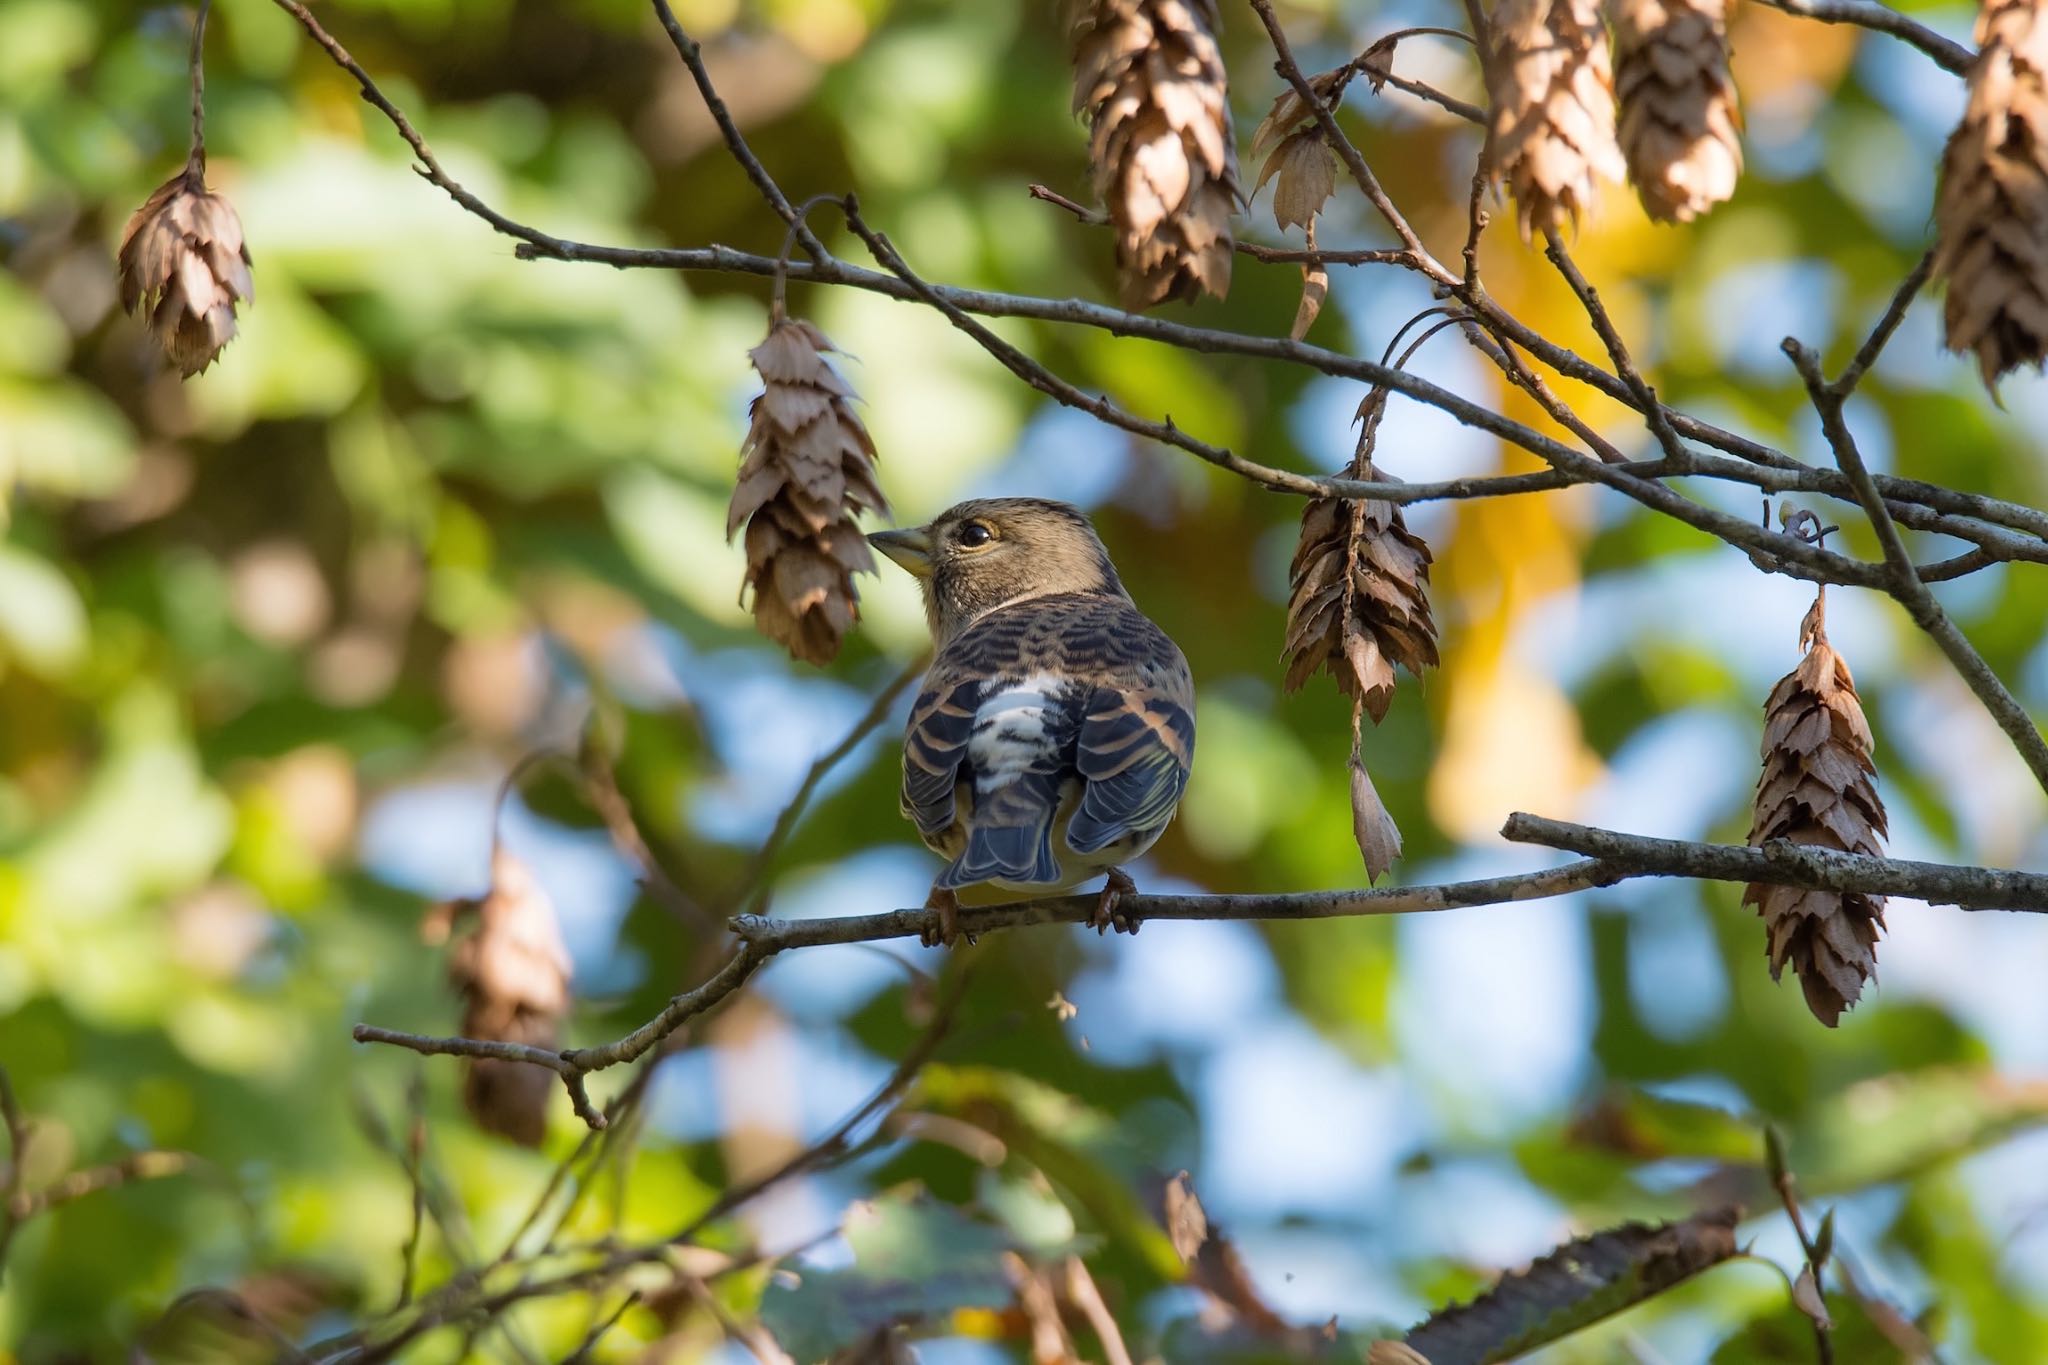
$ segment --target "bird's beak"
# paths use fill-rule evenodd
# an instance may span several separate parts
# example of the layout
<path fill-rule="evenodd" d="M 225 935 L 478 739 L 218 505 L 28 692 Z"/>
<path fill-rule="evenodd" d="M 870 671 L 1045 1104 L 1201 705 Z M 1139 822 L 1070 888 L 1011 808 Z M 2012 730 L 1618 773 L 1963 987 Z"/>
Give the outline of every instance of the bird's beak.
<path fill-rule="evenodd" d="M 932 572 L 932 540 L 926 527 L 915 527 L 870 533 L 866 538 L 872 546 L 917 578 L 928 579 Z"/>

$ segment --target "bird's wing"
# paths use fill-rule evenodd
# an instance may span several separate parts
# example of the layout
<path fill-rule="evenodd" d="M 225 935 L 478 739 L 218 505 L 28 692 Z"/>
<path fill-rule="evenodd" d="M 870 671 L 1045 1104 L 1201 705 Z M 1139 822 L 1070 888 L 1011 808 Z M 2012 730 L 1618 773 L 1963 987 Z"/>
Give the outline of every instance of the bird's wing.
<path fill-rule="evenodd" d="M 1193 746 L 1192 687 L 1185 661 L 1169 639 L 1120 595 L 1084 594 L 1032 600 L 992 612 L 949 644 L 935 662 L 913 711 L 904 756 L 903 809 L 931 845 L 955 822 L 965 792 L 966 827 L 959 855 L 938 881 L 953 888 L 983 881 L 1051 885 L 1062 875 L 1051 839 L 1061 803 L 1079 784 L 1082 794 L 1065 839 L 1075 852 L 1094 853 L 1131 834 L 1156 832 L 1169 819 L 1184 789 Z"/>
<path fill-rule="evenodd" d="M 1126 603 L 1127 620 L 1116 623 L 1112 657 L 1087 695 L 1073 763 L 1086 784 L 1081 802 L 1067 829 L 1066 842 L 1079 854 L 1095 853 L 1129 836 L 1155 833 L 1169 821 L 1185 789 L 1193 757 L 1194 733 L 1191 675 L 1180 651 L 1163 632 Z"/>
<path fill-rule="evenodd" d="M 912 709 L 904 746 L 901 809 L 928 841 L 943 832 L 956 818 L 956 789 L 967 754 L 977 703 L 987 682 L 944 656 L 936 660 Z"/>

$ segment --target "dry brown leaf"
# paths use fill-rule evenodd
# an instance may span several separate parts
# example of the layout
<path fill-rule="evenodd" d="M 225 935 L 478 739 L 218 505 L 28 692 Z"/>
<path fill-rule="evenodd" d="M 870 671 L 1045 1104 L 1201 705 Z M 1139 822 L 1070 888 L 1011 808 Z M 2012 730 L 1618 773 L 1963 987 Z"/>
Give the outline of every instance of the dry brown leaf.
<path fill-rule="evenodd" d="M 1355 749 L 1349 763 L 1355 839 L 1360 849 L 1368 874 L 1369 884 L 1388 872 L 1401 853 L 1402 845 L 1399 829 L 1379 797 L 1359 752 Z"/>
<path fill-rule="evenodd" d="M 493 855 L 491 891 L 478 903 L 437 907 L 428 916 L 428 931 L 474 912 L 475 928 L 449 952 L 449 982 L 465 1001 L 462 1036 L 553 1049 L 559 1046 L 559 1027 L 569 1007 L 572 967 L 551 901 L 524 862 L 502 848 Z M 484 1058 L 466 1058 L 464 1103 L 479 1126 L 528 1146 L 538 1146 L 544 1137 L 548 1106 L 555 1087 L 555 1073 L 537 1065 Z"/>
<path fill-rule="evenodd" d="M 752 405 L 750 426 L 728 514 L 728 537 L 745 527 L 746 576 L 742 596 L 749 593 L 757 628 L 802 661 L 823 665 L 837 655 L 843 637 L 858 618 L 858 597 L 851 575 L 874 570 L 872 555 L 854 520 L 862 512 L 887 513 L 887 504 L 875 480 L 873 443 L 850 403 L 854 392 L 824 356 L 835 347 L 813 324 L 782 318 L 749 355 L 765 386 Z"/>
<path fill-rule="evenodd" d="M 1518 208 L 1518 224 L 1524 239 L 1577 221 L 1596 202 L 1599 179 L 1621 180 L 1625 167 L 1614 137 L 1615 113 L 1609 51 L 1597 0 L 1500 0 L 1493 15 L 1488 73 L 1493 112 L 1490 127 L 1494 174 L 1504 180 Z"/>
<path fill-rule="evenodd" d="M 1229 222 L 1239 195 L 1234 137 L 1228 104 L 1227 76 L 1216 40 L 1218 21 L 1214 0 L 1080 0 L 1073 12 L 1074 109 L 1088 120 L 1095 187 L 1117 232 L 1116 256 L 1125 306 L 1140 309 L 1165 301 L 1228 293 L 1233 245 Z"/>
<path fill-rule="evenodd" d="M 1936 207 L 1936 273 L 1946 280 L 1945 343 L 1951 351 L 1974 353 L 1987 388 L 2004 374 L 2027 364 L 2039 369 L 2048 358 L 2048 4 L 2040 0 L 1984 0 L 1975 29 L 1979 53 L 1969 72 L 1966 111 L 1946 146 Z"/>
<path fill-rule="evenodd" d="M 1266 156 L 1290 136 L 1308 127 L 1318 126 L 1309 107 L 1290 83 L 1276 97 L 1267 115 L 1255 129 L 1250 154 L 1254 161 Z M 1351 69 L 1347 66 L 1307 76 L 1305 82 L 1314 94 L 1328 106 L 1334 107 L 1351 75 Z"/>
<path fill-rule="evenodd" d="M 1273 206 L 1276 225 L 1283 230 L 1292 225 L 1309 228 L 1335 190 L 1336 161 L 1319 128 L 1312 126 L 1288 137 L 1267 156 L 1254 192 L 1277 174 Z"/>
<path fill-rule="evenodd" d="M 1431 1365 L 1430 1361 L 1405 1343 L 1389 1339 L 1382 1339 L 1371 1342 L 1366 1357 L 1366 1365 Z"/>
<path fill-rule="evenodd" d="M 1619 113 L 1618 135 L 1631 178 L 1647 214 L 1661 221 L 1689 221 L 1732 196 L 1742 167 L 1736 88 L 1730 75 L 1723 0 L 1609 0 L 1614 29 L 1614 60 Z"/>
<path fill-rule="evenodd" d="M 1767 706 L 1750 844 L 1760 847 L 1773 840 L 1881 857 L 1887 819 L 1875 787 L 1872 738 L 1848 666 L 1830 646 L 1825 632 L 1824 593 L 1801 621 L 1802 662 L 1773 688 Z M 1876 943 L 1883 926 L 1883 896 L 1752 883 L 1745 888 L 1744 903 L 1755 906 L 1767 925 L 1767 951 L 1774 980 L 1789 962 L 1798 977 L 1810 1010 L 1832 1028 L 1876 972 Z"/>
<path fill-rule="evenodd" d="M 145 319 L 150 333 L 185 378 L 204 371 L 236 334 L 236 305 L 253 301 L 251 262 L 238 217 L 227 199 L 204 188 L 203 164 L 194 162 L 152 193 L 126 225 L 117 253 L 120 295 L 125 311 Z"/>
<path fill-rule="evenodd" d="M 1187 1172 L 1181 1171 L 1165 1185 L 1163 1207 L 1169 1239 L 1188 1271 L 1189 1282 L 1207 1295 L 1219 1321 L 1238 1324 L 1257 1336 L 1287 1343 L 1305 1355 L 1312 1352 L 1316 1333 L 1288 1322 L 1265 1303 L 1233 1243 L 1209 1222 Z"/>
<path fill-rule="evenodd" d="M 1318 316 L 1327 297 L 1329 282 L 1328 268 L 1318 262 L 1303 264 L 1303 289 L 1296 316 L 1290 328 L 1290 338 L 1299 342 L 1304 338 Z"/>
<path fill-rule="evenodd" d="M 1824 1330 L 1831 1330 L 1833 1326 L 1832 1320 L 1815 1279 L 1811 1265 L 1803 1265 L 1794 1282 L 1791 1293 L 1794 1304 L 1803 1314 Z"/>
<path fill-rule="evenodd" d="M 1394 55 L 1402 34 L 1397 32 L 1378 39 L 1360 55 L 1357 65 L 1360 72 L 1365 75 L 1374 94 L 1382 92 L 1386 81 L 1392 74 Z"/>

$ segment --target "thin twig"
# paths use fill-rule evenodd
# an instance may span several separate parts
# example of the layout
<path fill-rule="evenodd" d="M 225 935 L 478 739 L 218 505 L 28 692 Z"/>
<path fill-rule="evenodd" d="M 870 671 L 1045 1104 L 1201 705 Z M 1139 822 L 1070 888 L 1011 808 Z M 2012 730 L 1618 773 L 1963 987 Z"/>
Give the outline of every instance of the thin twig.
<path fill-rule="evenodd" d="M 829 1162 L 848 1150 L 854 1132 L 902 1096 L 951 1031 L 973 972 L 963 968 L 936 1007 L 932 1019 L 916 1042 L 905 1052 L 884 1082 L 830 1131 L 763 1175 L 728 1189 L 669 1238 L 671 1244 L 688 1243 L 709 1225 L 786 1181 Z"/>
<path fill-rule="evenodd" d="M 1844 23 L 1891 35 L 1922 51 L 1944 69 L 1958 75 L 1966 75 L 1975 57 L 1973 50 L 1948 39 L 1884 4 L 1871 0 L 1763 0 L 1766 4 L 1792 15 L 1831 24 Z"/>
<path fill-rule="evenodd" d="M 409 1233 L 403 1246 L 401 1260 L 401 1281 L 393 1311 L 404 1308 L 413 1299 L 427 1200 L 422 1168 L 426 1137 L 424 1078 L 417 1070 L 407 1085 L 407 1128 L 402 1157 L 411 1192 L 411 1215 Z"/>
<path fill-rule="evenodd" d="M 30 1135 L 29 1125 L 21 1108 L 8 1070 L 0 1065 L 0 1115 L 8 1140 L 7 1164 L 0 1168 L 0 1280 L 4 1280 L 7 1253 L 21 1220 L 9 1213 L 22 1187 L 25 1174 L 26 1151 Z"/>
<path fill-rule="evenodd" d="M 1301 342 L 1189 326 L 1074 299 L 1054 300 L 933 284 L 932 289 L 966 312 L 995 317 L 1023 317 L 1102 328 L 1116 335 L 1135 335 L 1201 353 L 1244 355 L 1303 366 L 1331 376 L 1384 384 L 1526 449 L 1538 434 L 1414 376 L 1390 380 L 1382 367 Z M 366 100 L 383 113 L 422 161 L 421 175 L 496 230 L 519 239 L 517 257 L 640 267 L 744 273 L 773 277 L 776 260 L 719 246 L 692 248 L 626 248 L 563 240 L 511 219 L 484 204 L 448 176 L 406 117 L 297 0 L 272 0 L 295 17 L 330 57 L 356 80 Z M 1804 491 L 1853 498 L 1838 472 L 1811 468 L 1773 449 L 1687 414 L 1667 410 L 1667 419 L 1680 435 L 1765 468 L 1742 476 L 1768 491 Z M 1348 489 L 1343 481 L 1290 474 L 1239 459 L 1220 465 L 1269 488 L 1309 496 L 1360 497 L 1371 493 L 1389 501 L 1513 494 L 1586 481 L 1542 476 L 1540 484 L 1517 476 L 1495 482 L 1464 480 L 1409 485 L 1397 491 Z M 1633 407 L 1639 400 L 1626 382 L 1514 319 L 1472 279 L 1453 281 L 1453 291 L 1489 328 L 1514 341 L 1542 364 Z M 1879 489 L 1888 498 L 1922 504 L 1936 513 L 1975 518 L 2048 540 L 2048 512 L 1920 481 L 1876 475 Z M 820 251 L 813 261 L 789 264 L 787 278 L 852 287 L 910 301 L 922 296 L 894 275 L 854 267 Z M 1361 261 L 1403 264 L 1438 278 L 1407 250 L 1357 254 Z M 1716 478 L 1737 477 L 1738 465 L 1699 462 L 1694 472 Z M 1982 546 L 1997 560 L 2015 557 L 1999 546 Z M 1808 562 L 1804 567 L 1825 578 L 1829 567 Z M 1339 264 L 1343 254 L 1319 253 L 1326 260 Z"/>
<path fill-rule="evenodd" d="M 1801 1312 L 1807 1316 L 1814 1332 L 1818 1365 L 1833 1365 L 1834 1357 L 1830 1323 L 1827 1319 L 1823 1276 L 1829 1249 L 1820 1247 L 1809 1233 L 1797 1196 L 1792 1171 L 1784 1161 L 1782 1140 L 1774 1129 L 1766 1134 L 1767 1160 L 1774 1189 L 1787 1213 L 1803 1253 L 1805 1273 L 1820 1301 L 1818 1317 L 1803 1304 L 1799 1305 Z"/>
<path fill-rule="evenodd" d="M 1093 1329 L 1104 1352 L 1106 1365 L 1132 1365 L 1132 1358 L 1115 1321 L 1085 1265 L 1078 1256 L 1068 1256 L 1065 1261 L 1067 1297 L 1078 1307 Z"/>
<path fill-rule="evenodd" d="M 1903 321 L 1908 310 L 1931 276 L 1936 254 L 1929 249 L 1902 280 L 1885 311 L 1851 361 L 1830 387 L 1840 397 L 1846 399 L 1876 360 Z"/>
<path fill-rule="evenodd" d="M 562 1365 L 582 1365 L 591 1358 L 591 1353 L 597 1344 L 641 1298 L 637 1290 L 627 1294 L 612 1312 L 594 1325 L 573 1352 L 563 1360 Z"/>
<path fill-rule="evenodd" d="M 1597 859 L 1629 876 L 1671 876 L 1899 896 L 1963 909 L 2048 913 L 2048 874 L 1873 857 L 1775 840 L 1759 848 L 1654 838 L 1579 825 L 1518 812 L 1507 819 L 1501 833 L 1510 841 L 1537 844 Z"/>
<path fill-rule="evenodd" d="M 2048 875 L 1862 856 L 1775 841 L 1759 848 L 1647 838 L 1517 814 L 1503 828 L 1504 837 L 1590 855 L 1559 867 L 1481 880 L 1378 889 L 1266 894 L 1133 894 L 1119 903 L 1135 920 L 1302 920 L 1430 912 L 1541 899 L 1642 877 L 1682 877 L 1897 895 L 1970 909 L 2048 913 Z M 791 920 L 744 914 L 731 923 L 742 945 L 705 984 L 676 996 L 658 1016 L 610 1045 L 557 1052 L 525 1045 L 452 1037 L 430 1037 L 358 1024 L 356 1041 L 386 1043 L 429 1055 L 476 1056 L 537 1064 L 555 1071 L 579 1094 L 583 1076 L 640 1056 L 686 1021 L 725 1000 L 772 956 L 797 948 L 929 936 L 938 930 L 938 912 L 919 907 L 844 917 Z M 1097 896 L 1079 895 L 960 910 L 961 928 L 976 936 L 1004 928 L 1088 922 L 1097 909 Z M 578 1109 L 592 1127 L 603 1127 L 604 1117 Z"/>
<path fill-rule="evenodd" d="M 1888 590 L 1920 628 L 1937 644 L 2013 745 L 2044 791 L 2048 791 L 2048 739 L 1984 658 L 1955 625 L 1918 576 L 1902 536 L 1864 462 L 1844 415 L 1844 389 L 1826 384 L 1816 355 L 1789 336 L 1782 344 L 1805 383 L 1822 422 L 1824 435 L 1877 533 L 1884 555 Z"/>
<path fill-rule="evenodd" d="M 761 885 L 775 857 L 789 838 L 822 781 L 874 731 L 887 719 L 900 696 L 922 676 L 930 659 L 921 655 L 887 684 L 837 744 L 816 759 L 777 818 L 772 829 L 721 902 L 733 908 L 746 903 Z"/>
<path fill-rule="evenodd" d="M 187 177 L 202 182 L 207 161 L 204 135 L 204 38 L 212 0 L 200 0 L 195 16 L 188 60 L 190 84 L 190 109 L 191 131 L 186 173 Z"/>
<path fill-rule="evenodd" d="M 1635 396 L 1636 405 L 1671 465 L 1684 470 L 1691 465 L 1691 451 L 1681 442 L 1653 388 L 1640 373 L 1627 346 L 1594 287 L 1587 280 L 1566 249 L 1555 228 L 1545 228 L 1546 255 L 1571 288 L 1604 345 L 1619 376 Z"/>
<path fill-rule="evenodd" d="M 653 8 L 677 52 L 690 73 L 707 108 L 720 131 L 728 151 L 773 210 L 788 225 L 807 254 L 816 258 L 825 255 L 823 246 L 747 144 L 744 137 L 715 88 L 702 55 L 701 44 L 689 37 L 677 20 L 667 0 L 652 0 Z"/>
<path fill-rule="evenodd" d="M 1292 53 L 1288 39 L 1273 10 L 1271 0 L 1249 0 L 1265 28 L 1276 55 L 1275 69 L 1293 89 L 1320 126 L 1326 142 L 1337 154 L 1366 198 L 1406 247 L 1418 269 L 1447 283 L 1452 279 L 1432 257 L 1402 213 L 1397 208 L 1364 159 L 1362 154 L 1337 123 L 1332 110 L 1309 84 Z"/>
<path fill-rule="evenodd" d="M 641 870 L 640 885 L 678 920 L 707 933 L 717 930 L 718 918 L 693 896 L 689 894 L 655 854 L 638 823 L 631 804 L 620 787 L 612 764 L 587 747 L 578 765 L 584 781 L 585 796 L 604 823 L 614 847 Z"/>

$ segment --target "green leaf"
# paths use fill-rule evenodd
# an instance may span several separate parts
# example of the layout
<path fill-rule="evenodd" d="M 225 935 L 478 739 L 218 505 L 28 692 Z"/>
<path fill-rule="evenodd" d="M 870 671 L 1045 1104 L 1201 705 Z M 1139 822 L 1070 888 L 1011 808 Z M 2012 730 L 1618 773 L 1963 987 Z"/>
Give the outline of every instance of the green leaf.
<path fill-rule="evenodd" d="M 66 674 L 84 657 L 87 641 L 87 617 L 76 590 L 62 572 L 46 561 L 18 548 L 0 542 L 0 659 L 12 659 L 45 676 Z"/>
<path fill-rule="evenodd" d="M 1734 1230 L 1741 1211 L 1731 1206 L 1662 1225 L 1625 1224 L 1566 1244 L 1522 1271 L 1503 1277 L 1495 1288 L 1470 1303 L 1440 1311 L 1409 1333 L 1405 1343 L 1435 1365 L 1487 1365 L 1521 1356 L 1658 1294 L 1736 1254 Z"/>
<path fill-rule="evenodd" d="M 961 1210 L 922 1195 L 854 1205 L 843 1231 L 853 1251 L 854 1266 L 839 1270 L 784 1272 L 762 1297 L 761 1316 L 778 1341 L 800 1362 L 816 1361 L 887 1326 L 931 1321 L 961 1309 L 995 1307 L 1009 1303 L 1014 1294 L 1001 1258 L 1014 1247 L 1007 1231 L 971 1218 Z"/>

